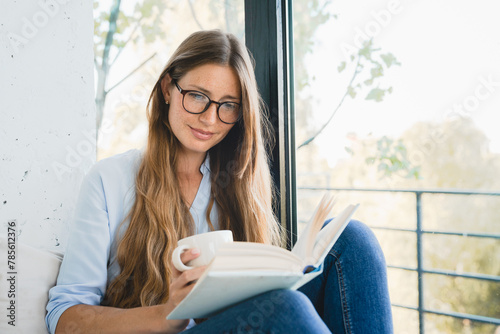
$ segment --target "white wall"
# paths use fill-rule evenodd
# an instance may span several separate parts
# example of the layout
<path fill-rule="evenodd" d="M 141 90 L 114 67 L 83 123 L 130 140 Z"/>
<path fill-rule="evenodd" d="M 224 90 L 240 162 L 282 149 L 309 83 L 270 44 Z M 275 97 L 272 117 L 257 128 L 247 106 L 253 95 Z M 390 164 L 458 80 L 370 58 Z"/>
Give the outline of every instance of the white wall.
<path fill-rule="evenodd" d="M 7 222 L 13 220 L 17 222 L 18 241 L 40 248 L 64 251 L 68 232 L 67 225 L 71 218 L 79 186 L 83 176 L 95 161 L 95 122 L 93 64 L 93 25 L 92 0 L 2 0 L 0 4 L 0 235 L 7 235 Z"/>

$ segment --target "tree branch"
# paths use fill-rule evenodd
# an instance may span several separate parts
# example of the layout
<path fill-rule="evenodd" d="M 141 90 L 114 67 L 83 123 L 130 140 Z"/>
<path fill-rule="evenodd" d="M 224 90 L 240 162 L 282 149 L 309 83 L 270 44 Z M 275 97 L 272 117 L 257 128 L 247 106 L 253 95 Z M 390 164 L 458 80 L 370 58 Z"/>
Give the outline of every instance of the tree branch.
<path fill-rule="evenodd" d="M 105 44 L 102 56 L 102 60 L 101 65 L 97 67 L 97 84 L 95 101 L 96 105 L 96 128 L 97 132 L 96 136 L 98 135 L 101 124 L 103 118 L 104 106 L 106 97 L 106 93 L 105 88 L 107 80 L 107 76 L 109 71 L 109 57 L 110 49 L 113 43 L 113 36 L 116 31 L 117 27 L 116 23 L 119 15 L 120 10 L 120 6 L 121 0 L 114 0 L 111 10 L 109 21 L 109 29 L 106 36 Z"/>
<path fill-rule="evenodd" d="M 107 74 L 108 66 L 108 61 L 110 49 L 113 43 L 113 37 L 117 27 L 116 23 L 119 15 L 120 10 L 120 6 L 121 0 L 115 0 L 112 8 L 109 20 L 109 29 L 106 38 L 102 59 L 102 67 Z"/>
<path fill-rule="evenodd" d="M 200 30 L 204 30 L 203 26 L 202 26 L 197 17 L 192 3 L 191 0 L 187 0 L 193 17 Z"/>
<path fill-rule="evenodd" d="M 297 147 L 297 150 L 309 144 L 323 131 L 333 118 L 343 103 L 345 99 L 349 93 L 349 89 L 352 85 L 355 79 L 359 73 L 360 63 L 360 57 L 358 57 L 355 70 L 346 90 L 340 101 L 329 118 L 323 126 L 312 136 L 308 139 L 306 140 Z"/>
<path fill-rule="evenodd" d="M 121 54 L 126 45 L 131 41 L 134 35 L 134 34 L 139 27 L 141 22 L 144 17 L 141 14 L 141 16 L 138 21 L 137 21 L 135 26 L 130 34 L 128 38 L 125 42 L 123 46 L 119 49 L 117 54 L 111 63 L 110 67 L 111 66 L 112 66 Z"/>
<path fill-rule="evenodd" d="M 148 58 L 142 63 L 133 70 L 127 75 L 120 80 L 114 85 L 106 91 L 106 94 L 110 92 L 111 90 L 115 88 L 132 75 L 142 67 L 150 60 L 155 56 L 156 56 L 157 52 L 156 52 Z"/>

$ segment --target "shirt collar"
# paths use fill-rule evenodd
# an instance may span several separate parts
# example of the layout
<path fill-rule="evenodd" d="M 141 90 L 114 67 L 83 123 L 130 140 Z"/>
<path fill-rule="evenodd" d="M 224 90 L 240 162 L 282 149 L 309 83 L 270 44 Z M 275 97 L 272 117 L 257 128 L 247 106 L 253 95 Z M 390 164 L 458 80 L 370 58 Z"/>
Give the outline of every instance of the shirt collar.
<path fill-rule="evenodd" d="M 208 153 L 207 152 L 206 157 L 203 163 L 200 167 L 200 171 L 204 176 L 206 173 L 210 173 L 210 158 Z"/>

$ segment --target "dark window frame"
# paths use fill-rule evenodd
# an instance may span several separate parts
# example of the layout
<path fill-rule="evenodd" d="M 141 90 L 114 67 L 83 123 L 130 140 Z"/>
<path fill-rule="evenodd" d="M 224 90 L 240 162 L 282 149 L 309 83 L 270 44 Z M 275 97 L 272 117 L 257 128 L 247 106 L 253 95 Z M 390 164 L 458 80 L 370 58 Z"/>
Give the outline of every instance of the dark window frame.
<path fill-rule="evenodd" d="M 275 145 L 270 155 L 271 159 L 271 172 L 277 192 L 277 199 L 275 207 L 275 213 L 286 232 L 286 244 L 289 249 L 296 242 L 297 234 L 296 192 L 295 169 L 295 156 L 293 88 L 293 58 L 292 46 L 293 37 L 291 7 L 292 0 L 273 0 L 265 1 L 245 0 L 245 38 L 247 47 L 253 55 L 256 66 L 255 70 L 257 83 L 262 97 L 268 109 L 269 117 L 275 133 Z"/>

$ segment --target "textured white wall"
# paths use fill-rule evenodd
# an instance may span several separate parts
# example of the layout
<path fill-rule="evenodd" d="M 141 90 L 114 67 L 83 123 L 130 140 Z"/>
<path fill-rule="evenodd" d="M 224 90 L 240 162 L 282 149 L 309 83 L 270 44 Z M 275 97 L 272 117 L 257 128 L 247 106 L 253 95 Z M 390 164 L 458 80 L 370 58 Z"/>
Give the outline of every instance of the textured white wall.
<path fill-rule="evenodd" d="M 19 241 L 39 248 L 64 251 L 67 237 L 67 224 L 71 218 L 79 186 L 83 176 L 95 161 L 95 122 L 93 64 L 93 25 L 92 0 L 2 0 L 0 6 L 0 235 L 6 235 L 8 221 L 16 220 Z"/>

